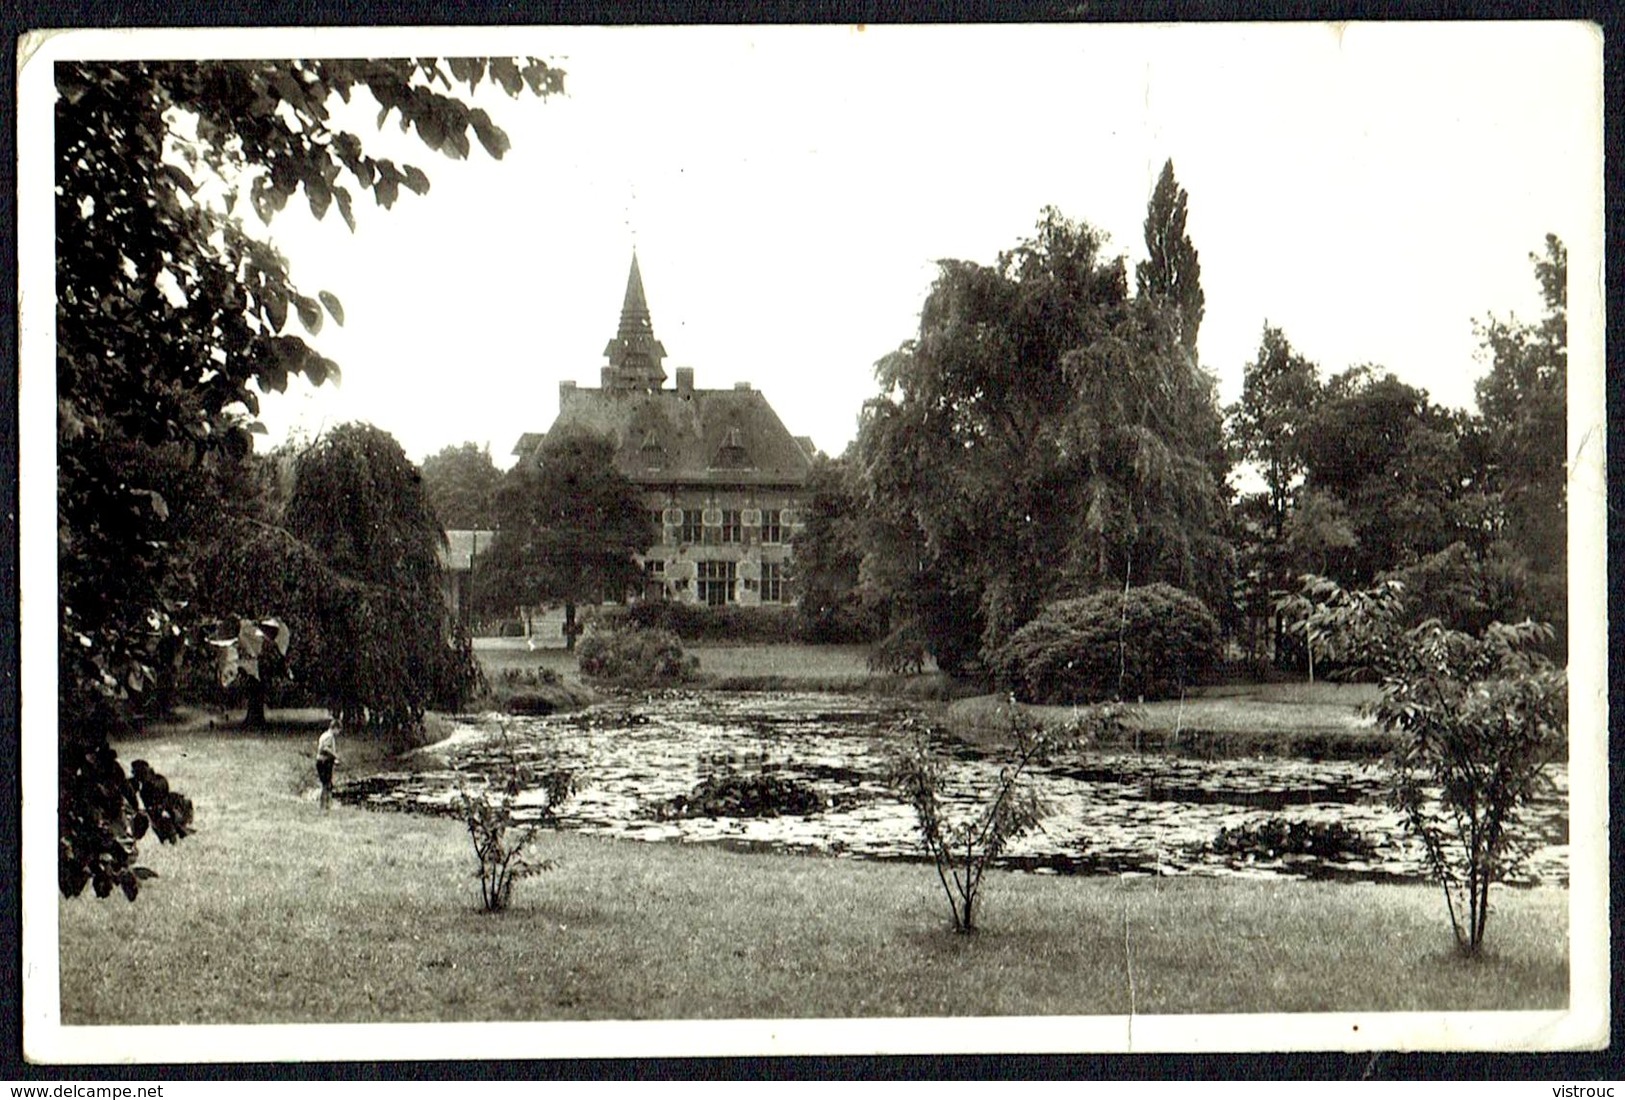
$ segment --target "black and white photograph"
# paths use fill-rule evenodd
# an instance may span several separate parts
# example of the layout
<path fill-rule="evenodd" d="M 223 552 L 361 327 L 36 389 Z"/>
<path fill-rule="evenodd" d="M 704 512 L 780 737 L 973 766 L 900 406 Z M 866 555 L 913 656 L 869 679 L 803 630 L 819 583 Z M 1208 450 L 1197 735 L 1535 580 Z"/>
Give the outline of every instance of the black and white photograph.
<path fill-rule="evenodd" d="M 1595 25 L 1560 22 L 338 28 L 40 33 L 18 55 L 24 1054 L 35 1063 L 1187 1052 L 1596 1050 L 1609 1044 L 1607 661 L 1604 568 L 1602 38 Z"/>

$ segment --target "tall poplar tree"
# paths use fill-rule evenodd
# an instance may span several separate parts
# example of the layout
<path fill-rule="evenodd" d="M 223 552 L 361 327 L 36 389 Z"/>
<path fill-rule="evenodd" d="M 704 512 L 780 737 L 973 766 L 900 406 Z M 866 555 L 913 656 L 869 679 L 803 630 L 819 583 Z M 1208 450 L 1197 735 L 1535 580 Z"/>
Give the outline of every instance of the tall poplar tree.
<path fill-rule="evenodd" d="M 1181 342 L 1192 355 L 1196 355 L 1198 334 L 1205 310 L 1205 297 L 1200 285 L 1200 266 L 1198 254 L 1186 230 L 1188 195 L 1175 179 L 1173 164 L 1170 158 L 1164 165 L 1150 200 L 1144 227 L 1144 238 L 1149 258 L 1136 266 L 1137 294 L 1162 299 L 1178 310 Z"/>

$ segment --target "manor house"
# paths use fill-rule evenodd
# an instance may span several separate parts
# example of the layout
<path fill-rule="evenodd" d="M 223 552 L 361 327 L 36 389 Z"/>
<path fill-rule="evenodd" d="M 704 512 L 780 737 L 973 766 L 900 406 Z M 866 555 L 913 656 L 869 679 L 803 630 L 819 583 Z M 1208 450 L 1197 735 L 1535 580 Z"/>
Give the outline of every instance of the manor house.
<path fill-rule="evenodd" d="M 607 346 L 598 389 L 561 381 L 555 429 L 567 426 L 594 431 L 615 441 L 617 467 L 640 490 L 660 537 L 643 555 L 644 598 L 682 600 L 715 605 L 791 604 L 794 596 L 787 568 L 814 449 L 810 439 L 791 435 L 760 391 L 741 381 L 729 389 L 696 389 L 692 367 L 676 367 L 674 388 L 666 388 L 665 349 L 655 336 L 638 265 L 634 252 L 617 333 Z M 524 461 L 532 461 L 545 435 L 526 432 L 513 450 Z"/>

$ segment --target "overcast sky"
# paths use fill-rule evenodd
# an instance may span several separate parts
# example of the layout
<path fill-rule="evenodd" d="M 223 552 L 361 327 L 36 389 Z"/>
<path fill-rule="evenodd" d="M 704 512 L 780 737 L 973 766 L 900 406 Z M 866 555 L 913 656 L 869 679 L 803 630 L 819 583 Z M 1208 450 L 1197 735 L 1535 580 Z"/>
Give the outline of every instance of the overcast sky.
<path fill-rule="evenodd" d="M 838 454 L 850 440 L 878 358 L 912 336 L 939 257 L 990 262 L 1029 233 L 1046 204 L 1107 232 L 1111 251 L 1139 261 L 1146 202 L 1166 158 L 1189 195 L 1189 232 L 1199 253 L 1207 307 L 1198 349 L 1227 403 L 1235 399 L 1266 320 L 1328 373 L 1362 362 L 1382 365 L 1448 404 L 1469 405 L 1480 374 L 1474 319 L 1541 310 L 1528 256 L 1551 230 L 1568 240 L 1594 224 L 1599 180 L 1578 169 L 1600 134 L 1597 42 L 1578 24 L 1509 24 L 579 29 L 430 32 L 390 41 L 312 31 L 305 52 L 523 53 L 545 57 L 567 70 L 565 97 L 510 100 L 492 88 L 478 96 L 514 142 L 507 158 L 451 162 L 359 112 L 362 136 L 426 169 L 434 186 L 424 199 L 405 194 L 392 212 L 358 204 L 359 230 L 313 221 L 297 198 L 271 227 L 302 287 L 336 292 L 348 316 L 317 341 L 344 369 L 342 386 L 296 387 L 263 407 L 273 438 L 362 418 L 393 432 L 414 459 L 468 439 L 489 446 L 501 466 L 520 433 L 550 426 L 562 378 L 595 385 L 618 314 L 634 242 L 667 368 L 691 365 L 702 388 L 748 381 L 765 392 L 791 430 Z"/>

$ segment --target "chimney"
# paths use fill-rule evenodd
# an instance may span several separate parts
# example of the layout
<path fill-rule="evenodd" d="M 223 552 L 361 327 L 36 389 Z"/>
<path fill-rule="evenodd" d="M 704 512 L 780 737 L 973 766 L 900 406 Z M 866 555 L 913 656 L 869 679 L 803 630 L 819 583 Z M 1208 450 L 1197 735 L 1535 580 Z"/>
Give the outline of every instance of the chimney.
<path fill-rule="evenodd" d="M 680 396 L 691 396 L 694 388 L 694 372 L 692 367 L 677 367 L 676 372 L 676 390 Z"/>
<path fill-rule="evenodd" d="M 569 381 L 561 381 L 559 384 L 559 407 L 562 409 L 572 400 L 576 392 L 576 383 L 573 380 Z"/>
<path fill-rule="evenodd" d="M 751 384 L 748 382 L 736 382 L 733 388 L 737 391 L 749 392 L 751 389 Z"/>

